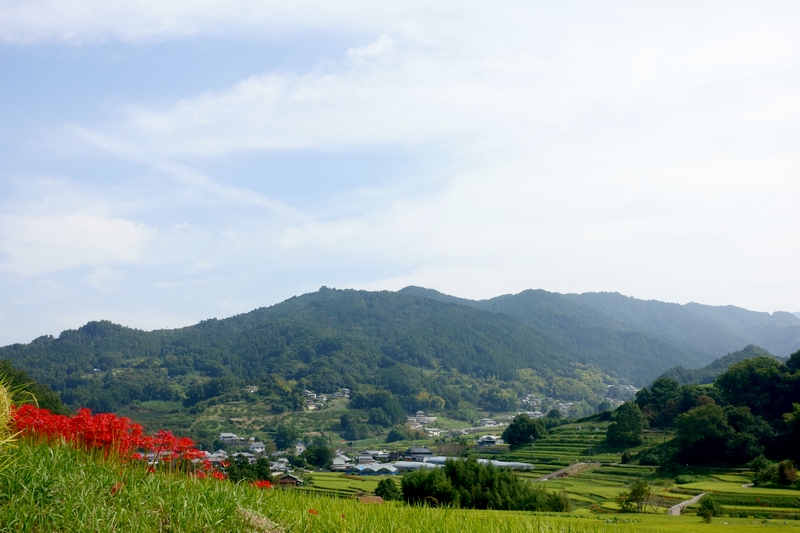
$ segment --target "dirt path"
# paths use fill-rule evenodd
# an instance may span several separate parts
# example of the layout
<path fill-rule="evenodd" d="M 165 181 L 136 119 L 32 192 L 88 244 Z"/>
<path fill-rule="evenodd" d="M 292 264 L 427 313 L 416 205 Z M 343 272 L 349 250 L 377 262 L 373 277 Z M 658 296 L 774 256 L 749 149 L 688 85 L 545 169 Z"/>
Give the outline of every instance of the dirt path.
<path fill-rule="evenodd" d="M 668 514 L 671 516 L 679 516 L 683 513 L 684 508 L 700 500 L 706 493 L 702 493 L 689 500 L 684 501 L 674 506 L 670 507 Z"/>
<path fill-rule="evenodd" d="M 578 472 L 587 468 L 600 465 L 594 463 L 575 463 L 577 464 L 570 465 L 566 467 L 553 472 L 533 481 L 537 482 L 541 482 L 546 481 L 550 479 L 554 479 L 572 475 Z"/>

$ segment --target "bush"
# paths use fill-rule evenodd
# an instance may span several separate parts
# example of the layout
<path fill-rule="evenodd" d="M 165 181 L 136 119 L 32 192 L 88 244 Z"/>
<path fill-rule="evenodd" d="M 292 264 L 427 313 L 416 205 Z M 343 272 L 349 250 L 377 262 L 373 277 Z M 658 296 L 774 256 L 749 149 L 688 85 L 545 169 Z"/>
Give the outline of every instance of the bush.
<path fill-rule="evenodd" d="M 722 508 L 711 496 L 707 494 L 700 501 L 697 513 L 702 517 L 705 522 L 710 523 L 713 516 L 721 516 L 722 512 Z"/>
<path fill-rule="evenodd" d="M 777 476 L 778 480 L 781 485 L 790 485 L 797 481 L 797 471 L 791 460 L 786 460 L 779 463 L 777 471 Z"/>
<path fill-rule="evenodd" d="M 434 468 L 406 474 L 401 481 L 403 497 L 406 502 L 416 505 L 449 506 L 478 509 L 519 510 L 562 512 L 571 510 L 571 503 L 565 493 L 550 493 L 540 484 L 533 484 L 523 481 L 509 470 L 479 463 L 475 458 L 464 460 L 448 460 L 443 468 Z"/>
<path fill-rule="evenodd" d="M 384 501 L 401 500 L 402 498 L 402 493 L 392 478 L 385 478 L 379 482 L 375 490 L 375 494 L 381 497 Z"/>

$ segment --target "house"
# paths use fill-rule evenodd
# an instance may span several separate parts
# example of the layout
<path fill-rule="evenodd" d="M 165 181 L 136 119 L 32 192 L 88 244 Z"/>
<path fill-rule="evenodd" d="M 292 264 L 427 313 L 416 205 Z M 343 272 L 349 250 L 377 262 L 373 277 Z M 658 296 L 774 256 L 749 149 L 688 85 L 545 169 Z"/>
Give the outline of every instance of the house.
<path fill-rule="evenodd" d="M 249 448 L 249 452 L 255 454 L 260 454 L 265 452 L 266 451 L 266 447 L 264 443 L 258 442 L 254 442 L 250 444 Z"/>
<path fill-rule="evenodd" d="M 227 444 L 236 445 L 240 443 L 240 439 L 237 434 L 233 433 L 228 433 L 222 432 L 224 433 L 220 433 L 219 439 L 222 443 Z"/>
<path fill-rule="evenodd" d="M 375 463 L 376 462 L 372 455 L 368 453 L 364 452 L 361 452 L 357 457 L 357 461 L 358 465 Z"/>
<path fill-rule="evenodd" d="M 365 450 L 360 453 L 371 455 L 374 460 L 379 462 L 381 461 L 385 461 L 389 459 L 389 453 L 385 450 Z"/>
<path fill-rule="evenodd" d="M 481 426 L 485 427 L 489 427 L 497 425 L 497 424 L 493 419 L 489 418 L 482 418 L 481 421 Z"/>
<path fill-rule="evenodd" d="M 304 482 L 299 478 L 291 474 L 284 474 L 279 480 L 279 484 L 281 488 L 288 488 L 302 486 Z"/>
<path fill-rule="evenodd" d="M 232 455 L 233 458 L 243 457 L 247 459 L 249 464 L 255 464 L 257 460 L 255 456 L 253 454 L 245 452 L 238 452 Z"/>
<path fill-rule="evenodd" d="M 423 461 L 427 458 L 433 456 L 433 452 L 428 447 L 424 446 L 411 446 L 406 452 L 405 457 L 413 461 Z"/>
<path fill-rule="evenodd" d="M 270 462 L 270 470 L 273 472 L 286 472 L 290 470 L 290 466 L 288 459 L 282 458 L 274 462 Z"/>
<path fill-rule="evenodd" d="M 349 461 L 339 455 L 332 460 L 332 463 L 330 469 L 332 471 L 346 471 L 347 467 L 353 465 Z"/>
<path fill-rule="evenodd" d="M 426 433 L 430 436 L 440 436 L 441 432 L 441 430 L 437 428 L 425 428 Z"/>
<path fill-rule="evenodd" d="M 478 438 L 477 445 L 480 447 L 484 447 L 500 445 L 505 442 L 499 437 L 495 435 L 486 435 Z"/>

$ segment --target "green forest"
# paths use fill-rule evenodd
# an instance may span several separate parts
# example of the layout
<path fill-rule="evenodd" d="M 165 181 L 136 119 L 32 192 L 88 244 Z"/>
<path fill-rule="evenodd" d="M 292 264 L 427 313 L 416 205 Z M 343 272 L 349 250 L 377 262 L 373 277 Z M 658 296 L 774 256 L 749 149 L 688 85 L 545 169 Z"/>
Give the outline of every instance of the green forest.
<path fill-rule="evenodd" d="M 705 316 L 691 322 L 696 313 L 681 306 L 631 299 L 612 294 L 564 295 L 535 290 L 482 301 L 463 300 L 413 286 L 398 292 L 323 289 L 227 319 L 210 319 L 186 328 L 146 332 L 103 321 L 91 322 L 75 330 L 0 348 L 0 358 L 56 392 L 47 400 L 59 409 L 87 407 L 99 412 L 120 412 L 146 423 L 187 433 L 198 416 L 221 403 L 243 402 L 275 416 L 303 411 L 305 390 L 331 394 L 344 388 L 351 390 L 350 413 L 341 415 L 336 430 L 350 441 L 388 432 L 391 439 L 414 437 L 399 425 L 406 415 L 421 410 L 472 423 L 487 413 L 506 413 L 527 409 L 521 402 L 529 394 L 571 403 L 566 414 L 574 418 L 591 415 L 630 395 L 621 385 L 646 384 L 666 371 L 682 397 L 709 397 L 719 406 L 738 405 L 725 398 L 721 384 L 706 390 L 690 383 L 711 383 L 736 361 L 765 355 L 780 367 L 781 361 L 754 345 L 714 361 L 713 350 L 745 339 L 745 329 L 735 333 Z M 687 400 L 665 412 L 658 400 L 647 404 L 647 394 L 658 396 L 665 381 L 659 380 L 636 397 L 651 426 L 677 423 L 677 416 L 698 406 Z M 772 327 L 784 339 L 795 331 L 792 322 Z M 752 449 L 769 449 L 769 438 L 757 432 Z M 270 434 L 297 432 L 289 424 L 269 428 Z M 769 418 L 752 406 L 753 414 L 774 425 L 775 417 Z M 736 415 L 726 412 L 729 427 L 738 428 Z M 679 324 L 657 330 L 656 325 L 674 320 Z M 705 344 L 699 343 L 701 328 L 706 328 Z M 212 434 L 191 434 L 206 442 Z M 685 369 L 710 363 L 697 371 Z"/>

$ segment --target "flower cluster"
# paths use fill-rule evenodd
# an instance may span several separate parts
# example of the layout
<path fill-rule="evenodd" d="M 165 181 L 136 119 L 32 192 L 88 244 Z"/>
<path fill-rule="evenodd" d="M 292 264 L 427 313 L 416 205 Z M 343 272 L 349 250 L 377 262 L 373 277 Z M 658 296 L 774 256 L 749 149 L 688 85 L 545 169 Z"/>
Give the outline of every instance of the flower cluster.
<path fill-rule="evenodd" d="M 251 481 L 251 485 L 256 488 L 265 489 L 271 489 L 272 485 L 270 481 L 266 480 L 257 480 L 252 482 Z"/>
<path fill-rule="evenodd" d="M 92 414 L 90 410 L 82 408 L 73 416 L 58 415 L 30 404 L 26 404 L 13 408 L 12 417 L 16 430 L 26 436 L 41 439 L 62 441 L 86 450 L 100 449 L 107 456 L 112 453 L 136 459 L 147 458 L 154 464 L 160 461 L 191 461 L 203 458 L 203 453 L 195 447 L 195 443 L 190 438 L 178 438 L 168 431 L 162 430 L 151 436 L 144 433 L 142 426 L 125 417 L 120 417 L 113 414 Z"/>

